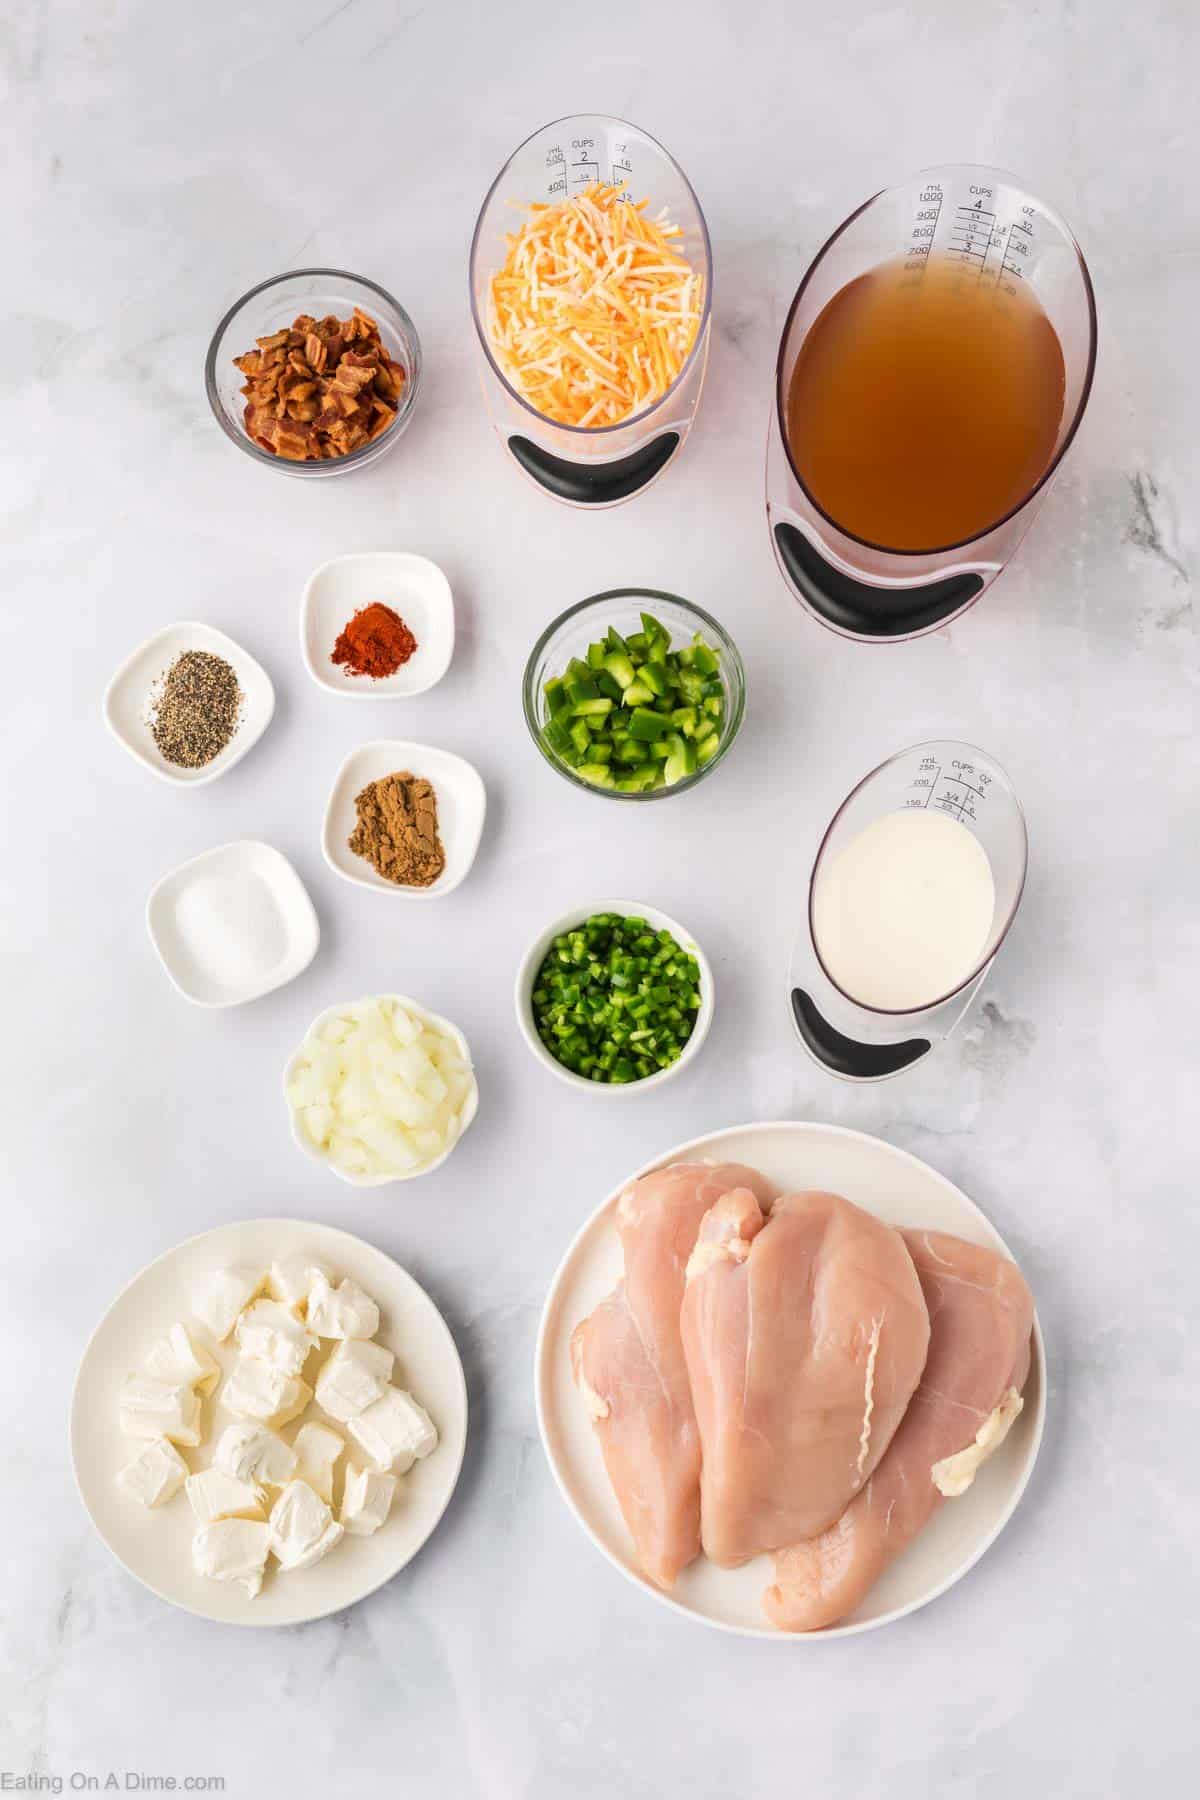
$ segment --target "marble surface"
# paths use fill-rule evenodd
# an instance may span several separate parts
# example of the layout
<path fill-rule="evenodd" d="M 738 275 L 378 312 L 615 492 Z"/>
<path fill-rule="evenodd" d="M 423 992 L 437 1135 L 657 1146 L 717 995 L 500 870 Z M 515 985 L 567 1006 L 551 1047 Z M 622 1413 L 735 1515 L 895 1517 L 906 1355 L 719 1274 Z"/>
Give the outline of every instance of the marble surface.
<path fill-rule="evenodd" d="M 784 1795 L 1113 1795 L 1182 1787 L 1195 1741 L 1198 1213 L 1188 1132 L 1197 1071 L 1196 405 L 1195 10 L 1182 0 L 1141 7 L 829 6 L 712 0 L 599 14 L 349 0 L 197 7 L 13 0 L 0 31 L 6 188 L 3 482 L 3 1034 L 5 1408 L 0 1769 L 15 1778 L 221 1776 L 232 1795 L 323 1794 L 378 1775 L 415 1796 Z M 879 1132 L 960 1182 L 1017 1248 L 1037 1293 L 1054 1369 L 1047 1442 L 1030 1492 L 1003 1540 L 951 1595 L 892 1629 L 839 1644 L 736 1642 L 653 1608 L 588 1545 L 555 1491 L 535 1433 L 530 1359 L 544 1287 L 580 1216 L 633 1165 L 700 1129 L 753 1118 L 816 1117 Z M 445 1308 L 469 1370 L 473 1430 L 462 1485 L 438 1534 L 404 1576 L 348 1615 L 278 1635 L 209 1626 L 161 1605 L 115 1565 L 81 1513 L 66 1457 L 66 1408 L 82 1344 L 119 1285 L 169 1244 L 225 1220 L 279 1212 L 346 1225 L 396 1254 Z M 1091 259 L 1103 329 L 1090 415 L 1016 563 L 987 601 L 951 629 L 893 650 L 845 644 L 804 619 L 775 574 L 762 513 L 763 446 L 776 341 L 792 288 L 831 227 L 878 185 L 949 155 L 1013 166 L 1066 213 Z M 684 458 L 650 494 L 613 514 L 585 518 L 541 499 L 504 463 L 480 403 L 464 273 L 475 208 L 503 157 L 538 121 L 590 104 L 639 120 L 675 150 L 701 194 L 716 246 L 715 333 L 705 404 Z M 846 787 L 890 750 L 935 733 L 975 738 L 1008 765 L 1030 817 L 1032 874 L 1017 926 L 967 1030 L 907 1079 L 849 1091 L 803 1061 L 785 1016 L 784 966 L 817 831 Z M 542 765 L 519 719 L 520 669 L 535 633 L 566 602 L 629 579 L 694 596 L 732 629 L 748 664 L 750 715 L 735 754 L 709 785 L 661 810 L 590 804 Z M 408 439 L 376 468 L 316 490 L 248 465 L 214 427 L 200 380 L 208 333 L 236 294 L 278 268 L 326 260 L 370 274 L 403 298 L 424 337 L 429 379 Z M 526 939 L 590 888 L 602 880 L 685 918 L 716 961 L 720 997 L 711 1041 L 690 1077 L 609 1114 L 547 1078 L 516 1037 L 509 982 Z M 423 1184 L 355 1194 L 295 1153 L 277 1091 L 282 1061 L 313 1014 L 338 997 L 406 987 L 463 1025 L 476 1051 L 484 1104 L 459 1154 Z M 145 936 L 144 896 L 167 867 L 239 835 L 261 836 L 292 857 L 317 902 L 324 942 L 302 979 L 246 1009 L 202 1014 L 171 990 Z M 443 904 L 409 908 L 348 887 L 321 863 L 320 809 L 341 757 L 379 728 L 440 743 L 475 760 L 490 788 L 488 828 L 471 878 Z M 273 673 L 280 703 L 268 735 L 227 779 L 188 793 L 156 783 L 104 736 L 98 702 L 112 669 L 152 628 L 197 616 L 234 633 Z M 334 553 L 383 545 L 419 550 L 449 572 L 460 637 L 448 679 L 415 701 L 364 713 L 316 690 L 298 656 L 297 605 L 307 572 Z"/>

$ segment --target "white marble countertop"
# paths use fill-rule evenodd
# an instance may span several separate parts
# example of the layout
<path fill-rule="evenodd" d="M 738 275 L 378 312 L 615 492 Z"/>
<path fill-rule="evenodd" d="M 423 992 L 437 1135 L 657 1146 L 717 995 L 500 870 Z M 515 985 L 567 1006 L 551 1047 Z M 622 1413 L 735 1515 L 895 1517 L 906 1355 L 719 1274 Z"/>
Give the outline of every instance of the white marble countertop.
<path fill-rule="evenodd" d="M 590 1800 L 613 1795 L 1102 1795 L 1182 1790 L 1195 1740 L 1198 1205 L 1182 1129 L 1196 1098 L 1196 427 L 1194 161 L 1196 18 L 1185 0 L 1154 0 L 1133 19 L 1111 6 L 830 8 L 805 0 L 589 12 L 317 0 L 228 8 L 17 0 L 3 29 L 5 225 L 4 640 L 3 1117 L 6 1173 L 3 1656 L 0 1769 L 13 1777 L 221 1775 L 230 1795 L 314 1795 L 385 1776 L 406 1795 Z M 630 1167 L 698 1130 L 752 1118 L 815 1117 L 877 1131 L 959 1181 L 1016 1247 L 1036 1291 L 1054 1368 L 1047 1442 L 1029 1494 L 1003 1540 L 949 1597 L 882 1633 L 836 1644 L 738 1642 L 654 1609 L 595 1553 L 559 1500 L 535 1434 L 532 1340 L 547 1280 L 578 1220 Z M 277 1212 L 344 1224 L 397 1255 L 445 1308 L 469 1371 L 473 1428 L 462 1486 L 438 1534 L 406 1573 L 350 1614 L 278 1635 L 211 1626 L 163 1606 L 115 1565 L 79 1507 L 66 1455 L 66 1406 L 81 1345 L 119 1285 L 164 1247 L 222 1221 Z M 794 284 L 836 221 L 878 186 L 949 155 L 1015 167 L 1066 214 L 1089 255 L 1102 315 L 1099 370 L 1089 417 L 1014 567 L 954 628 L 892 650 L 846 644 L 802 617 L 774 571 L 762 509 L 763 444 L 777 336 Z M 502 159 L 538 121 L 590 104 L 640 121 L 676 152 L 702 197 L 715 244 L 715 332 L 705 404 L 683 459 L 651 493 L 612 514 L 584 517 L 541 499 L 502 459 L 479 398 L 464 273 L 475 209 Z M 978 740 L 1009 768 L 1029 814 L 1033 865 L 1021 916 L 969 1028 L 911 1076 L 865 1091 L 838 1086 L 804 1061 L 786 1019 L 784 966 L 817 830 L 850 782 L 899 745 L 939 733 Z M 623 809 L 585 800 L 541 764 L 519 718 L 519 675 L 534 634 L 571 599 L 630 579 L 692 596 L 728 624 L 748 664 L 750 715 L 735 754 L 711 782 L 669 808 Z M 363 271 L 402 297 L 423 334 L 428 383 L 408 439 L 373 470 L 316 489 L 249 466 L 213 426 L 200 377 L 211 326 L 240 290 L 282 267 L 324 261 Z M 526 939 L 590 888 L 612 888 L 684 916 L 715 959 L 721 995 L 711 1041 L 690 1077 L 605 1117 L 537 1069 L 515 1035 L 509 982 Z M 282 1060 L 313 1013 L 338 997 L 409 988 L 468 1031 L 485 1099 L 453 1162 L 421 1185 L 354 1194 L 294 1152 L 277 1089 Z M 292 857 L 318 905 L 324 942 L 301 980 L 244 1010 L 197 1012 L 168 986 L 145 936 L 144 897 L 160 873 L 211 844 L 259 835 Z M 340 758 L 377 730 L 431 739 L 474 759 L 489 785 L 489 824 L 473 875 L 441 906 L 395 906 L 340 882 L 320 859 L 319 812 Z M 269 667 L 280 701 L 267 737 L 226 780 L 184 794 L 152 780 L 104 736 L 98 702 L 113 667 L 152 628 L 191 616 L 228 629 Z M 418 549 L 449 572 L 461 633 L 449 678 L 418 701 L 364 712 L 318 692 L 298 657 L 297 601 L 310 568 L 340 550 Z"/>

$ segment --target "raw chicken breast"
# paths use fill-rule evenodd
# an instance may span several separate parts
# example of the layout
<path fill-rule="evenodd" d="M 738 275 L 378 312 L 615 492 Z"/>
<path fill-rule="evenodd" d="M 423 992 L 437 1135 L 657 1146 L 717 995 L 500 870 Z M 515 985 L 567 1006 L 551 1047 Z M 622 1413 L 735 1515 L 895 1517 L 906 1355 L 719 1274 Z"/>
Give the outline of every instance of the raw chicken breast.
<path fill-rule="evenodd" d="M 855 1609 L 887 1566 L 908 1546 L 943 1503 L 933 1470 L 949 1457 L 955 1464 L 936 1472 L 944 1490 L 958 1491 L 973 1473 L 973 1464 L 998 1444 L 1020 1407 L 1019 1395 L 1028 1374 L 1034 1301 L 1016 1265 L 995 1253 L 941 1233 L 903 1231 L 928 1306 L 931 1328 L 930 1346 L 922 1380 L 886 1455 L 868 1483 L 831 1528 L 776 1555 L 776 1583 L 763 1594 L 767 1617 L 783 1630 L 808 1631 L 831 1625 Z"/>
<path fill-rule="evenodd" d="M 728 1567 L 817 1534 L 834 1522 L 874 1472 L 920 1379 L 929 1340 L 928 1314 L 910 1254 L 897 1231 L 839 1196 L 812 1191 L 776 1200 L 765 1219 L 749 1194 L 734 1191 L 718 1202 L 704 1220 L 689 1266 L 682 1310 L 682 1336 L 703 1452 L 701 1511 L 703 1548 L 711 1560 Z"/>
<path fill-rule="evenodd" d="M 700 1550 L 700 1447 L 680 1337 L 680 1312 L 685 1270 L 702 1218 L 724 1193 L 739 1185 L 766 1203 L 777 1191 L 756 1172 L 740 1165 L 676 1164 L 642 1178 L 620 1194 L 616 1223 L 624 1254 L 624 1280 L 573 1333 L 570 1350 L 575 1379 L 593 1417 L 609 1479 L 634 1542 L 640 1566 L 651 1581 L 666 1589 Z"/>

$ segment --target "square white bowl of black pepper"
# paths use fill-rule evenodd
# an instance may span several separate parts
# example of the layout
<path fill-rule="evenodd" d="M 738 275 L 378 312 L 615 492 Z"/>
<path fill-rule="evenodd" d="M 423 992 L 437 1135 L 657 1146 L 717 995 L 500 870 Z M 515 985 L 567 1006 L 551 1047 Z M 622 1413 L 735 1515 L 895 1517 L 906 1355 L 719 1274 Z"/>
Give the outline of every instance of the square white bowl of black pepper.
<path fill-rule="evenodd" d="M 110 732 L 133 757 L 161 779 L 179 785 L 203 785 L 228 772 L 258 741 L 273 716 L 275 697 L 272 681 L 260 664 L 229 636 L 204 622 L 186 621 L 167 626 L 142 643 L 117 671 L 104 694 L 103 715 Z"/>

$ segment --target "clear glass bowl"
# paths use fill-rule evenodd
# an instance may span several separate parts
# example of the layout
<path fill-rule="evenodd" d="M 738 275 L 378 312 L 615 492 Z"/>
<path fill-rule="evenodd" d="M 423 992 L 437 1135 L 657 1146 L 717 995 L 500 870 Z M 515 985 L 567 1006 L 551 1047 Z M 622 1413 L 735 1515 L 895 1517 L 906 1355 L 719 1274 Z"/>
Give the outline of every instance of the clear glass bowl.
<path fill-rule="evenodd" d="M 731 638 L 715 618 L 691 603 L 661 590 L 620 588 L 603 592 L 577 603 L 555 618 L 535 643 L 523 676 L 523 707 L 527 724 L 540 753 L 561 776 L 589 794 L 623 802 L 644 803 L 674 796 L 693 788 L 721 765 L 739 730 L 745 711 L 745 677 L 741 657 Z M 581 778 L 549 748 L 541 734 L 548 717 L 543 684 L 553 676 L 561 675 L 573 655 L 585 661 L 588 645 L 600 638 L 611 624 L 624 636 L 641 629 L 640 612 L 649 611 L 670 630 L 673 649 L 683 646 L 699 631 L 717 654 L 727 699 L 718 750 L 709 762 L 676 784 L 640 793 L 625 793 L 596 786 Z"/>
<path fill-rule="evenodd" d="M 422 361 L 419 339 L 411 318 L 395 299 L 375 283 L 338 269 L 319 268 L 291 271 L 254 286 L 231 307 L 217 326 L 205 362 L 205 387 L 214 416 L 229 439 L 258 463 L 299 478 L 328 478 L 362 467 L 380 458 L 397 442 L 409 423 L 420 388 Z M 298 315 L 350 317 L 356 305 L 377 321 L 383 345 L 404 370 L 406 378 L 395 421 L 381 435 L 340 458 L 296 463 L 265 450 L 251 440 L 243 424 L 244 401 L 240 391 L 245 379 L 232 359 L 254 348 L 256 339 L 290 326 Z"/>

